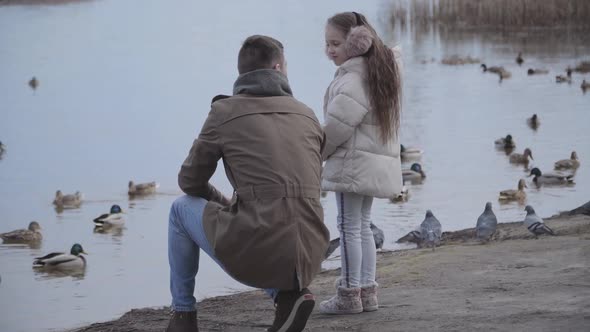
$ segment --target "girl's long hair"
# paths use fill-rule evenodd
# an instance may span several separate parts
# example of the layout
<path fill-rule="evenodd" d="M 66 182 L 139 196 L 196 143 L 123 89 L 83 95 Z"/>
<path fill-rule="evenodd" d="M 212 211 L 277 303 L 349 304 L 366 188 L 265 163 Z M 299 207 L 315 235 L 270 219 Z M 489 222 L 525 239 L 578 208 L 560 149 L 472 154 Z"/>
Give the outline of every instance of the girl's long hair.
<path fill-rule="evenodd" d="M 373 39 L 372 45 L 366 53 L 362 56 L 366 58 L 367 68 L 367 83 L 368 87 L 370 104 L 376 114 L 379 124 L 381 138 L 384 143 L 388 142 L 394 134 L 397 135 L 400 123 L 401 103 L 401 79 L 398 64 L 395 60 L 393 51 L 383 43 L 372 26 L 368 22 L 366 18 L 361 14 L 353 12 L 343 12 L 335 15 L 328 19 L 328 23 L 342 32 L 347 36 L 352 27 L 363 25 L 371 32 Z"/>

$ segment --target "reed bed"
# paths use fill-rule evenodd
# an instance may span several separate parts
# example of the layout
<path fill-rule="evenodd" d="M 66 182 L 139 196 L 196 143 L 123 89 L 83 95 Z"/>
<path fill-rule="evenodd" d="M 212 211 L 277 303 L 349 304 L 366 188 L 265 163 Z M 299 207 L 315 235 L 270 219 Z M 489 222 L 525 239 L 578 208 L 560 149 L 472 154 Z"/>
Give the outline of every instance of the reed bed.
<path fill-rule="evenodd" d="M 590 28 L 590 0 L 393 0 L 390 19 L 392 23 L 403 25 L 410 23 L 414 25 L 419 25 L 435 23 L 449 27 L 462 28 L 522 28 L 537 27 L 541 28 L 568 27 Z"/>

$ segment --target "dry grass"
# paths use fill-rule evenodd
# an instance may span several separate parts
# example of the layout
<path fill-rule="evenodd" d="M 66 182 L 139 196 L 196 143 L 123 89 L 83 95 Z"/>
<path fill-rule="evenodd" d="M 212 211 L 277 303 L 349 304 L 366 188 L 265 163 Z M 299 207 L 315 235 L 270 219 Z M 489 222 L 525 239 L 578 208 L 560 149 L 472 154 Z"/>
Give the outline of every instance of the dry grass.
<path fill-rule="evenodd" d="M 437 23 L 448 27 L 467 28 L 510 28 L 533 27 L 550 27 L 561 26 L 590 28 L 590 0 L 585 0 L 395 0 L 392 8 L 391 23 L 405 25 L 408 21 L 413 24 L 422 25 L 426 23 Z"/>

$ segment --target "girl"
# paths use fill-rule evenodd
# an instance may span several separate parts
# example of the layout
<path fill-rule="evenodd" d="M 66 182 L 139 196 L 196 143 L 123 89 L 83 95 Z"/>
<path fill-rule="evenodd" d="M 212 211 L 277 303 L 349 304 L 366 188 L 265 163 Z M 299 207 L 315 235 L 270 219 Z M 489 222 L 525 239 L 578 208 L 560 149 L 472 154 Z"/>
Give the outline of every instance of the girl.
<path fill-rule="evenodd" d="M 371 228 L 370 214 L 373 198 L 391 198 L 402 190 L 400 154 L 400 146 L 398 139 L 401 105 L 401 89 L 400 70 L 397 62 L 399 55 L 385 45 L 363 15 L 353 12 L 346 12 L 335 15 L 328 20 L 325 32 L 327 56 L 339 67 L 325 95 L 324 108 L 326 144 L 322 155 L 326 161 L 322 176 L 322 190 L 335 191 L 338 210 L 337 224 L 340 235 L 341 259 L 341 275 L 337 282 L 337 295 L 320 304 L 320 311 L 329 314 L 348 314 L 378 310 L 376 273 L 376 250 Z"/>

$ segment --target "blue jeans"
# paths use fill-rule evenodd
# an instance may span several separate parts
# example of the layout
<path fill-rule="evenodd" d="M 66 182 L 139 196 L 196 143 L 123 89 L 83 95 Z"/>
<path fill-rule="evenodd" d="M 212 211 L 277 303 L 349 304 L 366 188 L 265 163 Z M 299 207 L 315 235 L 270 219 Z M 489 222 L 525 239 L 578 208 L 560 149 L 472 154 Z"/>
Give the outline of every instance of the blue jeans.
<path fill-rule="evenodd" d="M 201 198 L 185 195 L 176 199 L 172 205 L 169 217 L 168 238 L 168 254 L 170 269 L 170 289 L 172 297 L 172 308 L 176 311 L 194 311 L 196 302 L 194 295 L 195 278 L 198 271 L 200 250 L 202 250 L 212 258 L 220 267 L 224 268 L 220 261 L 215 257 L 213 249 L 206 238 L 202 222 L 202 216 L 207 201 Z M 278 293 L 278 289 L 264 289 L 274 300 Z"/>

